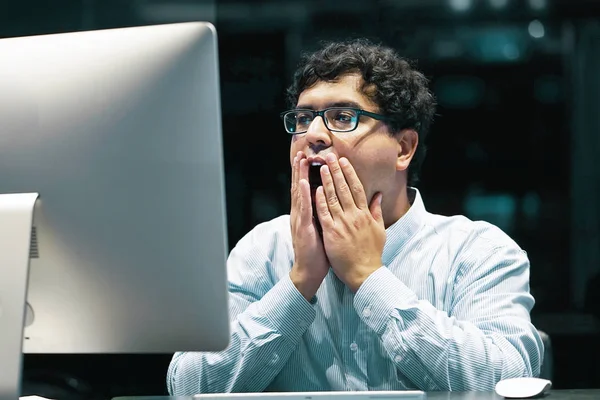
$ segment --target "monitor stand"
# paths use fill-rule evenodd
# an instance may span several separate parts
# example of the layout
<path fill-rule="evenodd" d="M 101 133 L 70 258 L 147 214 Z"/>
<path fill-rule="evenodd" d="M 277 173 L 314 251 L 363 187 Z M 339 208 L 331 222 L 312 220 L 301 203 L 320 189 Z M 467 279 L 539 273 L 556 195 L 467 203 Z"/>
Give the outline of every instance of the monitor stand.
<path fill-rule="evenodd" d="M 39 195 L 35 193 L 20 193 L 18 194 L 0 194 L 0 372 L 0 400 L 18 400 L 21 394 L 22 378 L 23 340 L 29 270 L 30 248 L 34 207 Z"/>

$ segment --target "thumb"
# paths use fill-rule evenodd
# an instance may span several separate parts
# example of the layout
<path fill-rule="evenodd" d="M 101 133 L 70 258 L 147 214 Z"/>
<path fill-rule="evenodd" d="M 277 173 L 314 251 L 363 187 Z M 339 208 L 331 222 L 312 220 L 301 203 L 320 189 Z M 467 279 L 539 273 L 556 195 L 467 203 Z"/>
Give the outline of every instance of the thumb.
<path fill-rule="evenodd" d="M 372 216 L 379 224 L 383 225 L 383 219 L 381 205 L 382 197 L 382 193 L 378 192 L 373 198 L 369 207 Z"/>

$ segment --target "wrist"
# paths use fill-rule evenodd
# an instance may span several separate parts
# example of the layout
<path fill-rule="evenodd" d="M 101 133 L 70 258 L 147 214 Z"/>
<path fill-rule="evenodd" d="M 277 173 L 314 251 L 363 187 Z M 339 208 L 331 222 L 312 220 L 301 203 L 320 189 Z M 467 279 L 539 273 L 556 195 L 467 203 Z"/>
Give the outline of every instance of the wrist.
<path fill-rule="evenodd" d="M 306 300 L 310 302 L 314 297 L 323 279 L 315 279 L 315 277 L 301 271 L 299 267 L 295 263 L 291 270 L 289 275 L 292 282 L 296 288 L 302 295 Z"/>
<path fill-rule="evenodd" d="M 371 266 L 367 267 L 355 268 L 352 275 L 348 277 L 345 283 L 352 292 L 356 293 L 362 285 L 371 275 L 373 273 L 379 269 L 381 265 Z"/>

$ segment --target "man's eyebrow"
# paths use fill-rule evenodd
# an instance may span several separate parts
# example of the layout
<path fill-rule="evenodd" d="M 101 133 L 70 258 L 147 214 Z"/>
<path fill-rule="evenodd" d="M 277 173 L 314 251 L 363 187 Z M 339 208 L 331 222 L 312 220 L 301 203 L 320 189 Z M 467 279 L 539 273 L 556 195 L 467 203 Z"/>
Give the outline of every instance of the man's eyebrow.
<path fill-rule="evenodd" d="M 324 107 L 322 108 L 341 107 L 358 108 L 362 108 L 362 106 L 356 102 L 352 101 L 335 101 L 337 102 L 326 103 Z M 304 109 L 313 110 L 317 109 L 312 105 L 308 104 L 299 104 L 294 108 L 297 109 Z"/>

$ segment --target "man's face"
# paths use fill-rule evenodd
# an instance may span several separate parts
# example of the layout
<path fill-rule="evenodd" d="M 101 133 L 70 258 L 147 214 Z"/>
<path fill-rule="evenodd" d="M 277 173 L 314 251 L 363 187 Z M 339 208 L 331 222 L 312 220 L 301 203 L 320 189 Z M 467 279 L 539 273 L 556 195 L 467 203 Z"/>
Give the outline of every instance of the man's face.
<path fill-rule="evenodd" d="M 366 116 L 361 116 L 357 128 L 350 132 L 333 132 L 328 130 L 320 116 L 313 120 L 306 133 L 293 135 L 291 143 L 290 162 L 300 150 L 309 158 L 309 163 L 320 162 L 324 164 L 325 156 L 329 153 L 333 153 L 338 157 L 345 157 L 350 161 L 363 185 L 369 203 L 377 192 L 382 192 L 384 203 L 394 203 L 393 197 L 397 196 L 400 176 L 408 166 L 408 162 L 398 157 L 402 152 L 401 134 L 391 135 L 388 127 L 385 123 Z M 330 107 L 353 104 L 353 107 L 376 113 L 381 111 L 370 99 L 360 92 L 362 77 L 357 74 L 348 74 L 333 82 L 320 82 L 302 92 L 299 97 L 296 108 L 320 110 Z"/>

